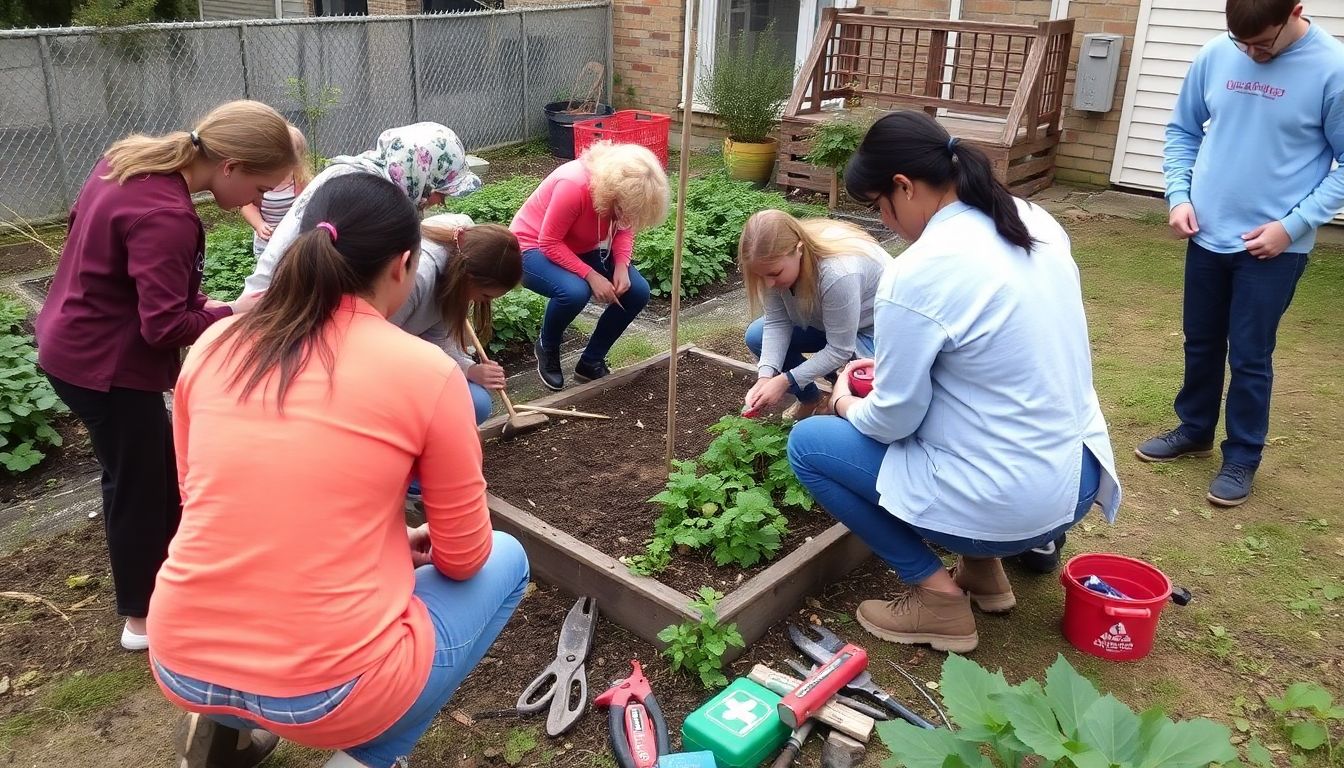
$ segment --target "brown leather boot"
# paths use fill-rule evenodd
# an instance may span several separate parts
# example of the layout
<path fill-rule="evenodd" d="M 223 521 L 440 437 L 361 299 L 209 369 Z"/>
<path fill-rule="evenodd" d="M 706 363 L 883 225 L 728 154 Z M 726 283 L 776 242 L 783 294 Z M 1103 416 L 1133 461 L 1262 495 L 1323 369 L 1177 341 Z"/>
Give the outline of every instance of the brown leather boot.
<path fill-rule="evenodd" d="M 868 600 L 861 603 L 856 612 L 857 621 L 873 635 L 887 641 L 908 644 L 927 644 L 938 650 L 962 653 L 973 651 L 978 646 L 978 636 L 969 597 L 965 595 L 953 595 L 916 586 L 891 601 Z"/>
<path fill-rule="evenodd" d="M 202 715 L 195 713 L 184 713 L 178 724 L 174 738 L 174 746 L 179 759 L 177 768 L 256 768 L 275 750 L 279 742 L 279 738 L 265 730 L 255 729 L 240 731 L 217 723 Z"/>
<path fill-rule="evenodd" d="M 988 613 L 1000 613 L 1010 611 L 1017 603 L 1010 583 L 999 558 L 982 558 L 959 556 L 952 572 L 955 582 L 969 594 L 970 598 L 979 609 Z"/>

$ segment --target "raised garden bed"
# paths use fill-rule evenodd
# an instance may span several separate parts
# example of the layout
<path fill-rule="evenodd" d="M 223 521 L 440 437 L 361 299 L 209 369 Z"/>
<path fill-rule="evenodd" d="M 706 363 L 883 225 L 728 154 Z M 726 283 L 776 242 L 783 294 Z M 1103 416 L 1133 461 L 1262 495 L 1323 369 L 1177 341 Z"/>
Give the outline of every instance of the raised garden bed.
<path fill-rule="evenodd" d="M 688 606 L 696 589 L 707 584 L 727 594 L 717 607 L 720 620 L 737 623 L 748 645 L 806 596 L 847 573 L 869 554 L 863 544 L 819 512 L 792 514 L 779 560 L 752 569 L 720 568 L 701 555 L 680 556 L 658 579 L 633 575 L 617 557 L 641 553 L 658 509 L 645 501 L 663 488 L 666 477 L 663 461 L 668 352 L 594 381 L 534 402 L 553 407 L 573 406 L 614 416 L 611 422 L 553 418 L 551 427 L 507 442 L 497 439 L 505 417 L 495 417 L 481 427 L 486 443 L 486 474 L 492 491 L 489 502 L 496 527 L 518 537 L 528 551 L 535 576 L 570 593 L 597 597 L 604 615 L 651 643 L 667 625 L 699 618 Z M 754 374 L 754 366 L 689 346 L 679 350 L 677 457 L 694 458 L 711 440 L 706 427 L 734 410 Z"/>

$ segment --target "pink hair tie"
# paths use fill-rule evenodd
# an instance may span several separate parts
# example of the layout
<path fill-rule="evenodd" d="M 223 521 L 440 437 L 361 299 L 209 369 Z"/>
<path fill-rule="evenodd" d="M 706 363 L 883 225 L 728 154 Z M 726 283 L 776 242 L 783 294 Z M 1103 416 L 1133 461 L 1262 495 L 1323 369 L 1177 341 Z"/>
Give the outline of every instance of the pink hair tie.
<path fill-rule="evenodd" d="M 338 239 L 338 235 L 336 227 L 331 222 L 323 221 L 316 224 L 316 228 L 326 230 L 329 234 L 334 244 Z"/>

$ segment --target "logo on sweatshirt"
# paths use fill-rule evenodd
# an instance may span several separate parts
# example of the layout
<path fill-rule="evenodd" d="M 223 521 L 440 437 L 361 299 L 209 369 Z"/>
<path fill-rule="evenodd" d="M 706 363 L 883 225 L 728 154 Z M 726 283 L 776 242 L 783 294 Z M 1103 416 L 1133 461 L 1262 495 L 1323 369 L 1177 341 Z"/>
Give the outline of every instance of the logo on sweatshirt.
<path fill-rule="evenodd" d="M 1286 89 L 1257 81 L 1228 80 L 1225 87 L 1230 91 L 1260 96 L 1272 100 L 1277 100 L 1286 93 Z"/>

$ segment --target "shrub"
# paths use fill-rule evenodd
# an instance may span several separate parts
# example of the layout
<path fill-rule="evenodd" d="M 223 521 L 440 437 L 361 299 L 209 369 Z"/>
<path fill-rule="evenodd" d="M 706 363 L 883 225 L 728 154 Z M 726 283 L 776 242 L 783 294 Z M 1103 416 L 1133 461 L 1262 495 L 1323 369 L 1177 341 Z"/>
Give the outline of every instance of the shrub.
<path fill-rule="evenodd" d="M 670 660 L 673 670 L 696 674 L 705 689 L 727 685 L 728 679 L 722 672 L 724 656 L 730 647 L 744 647 L 744 643 L 736 624 L 721 624 L 716 613 L 716 605 L 724 595 L 711 587 L 702 586 L 698 592 L 698 598 L 690 603 L 690 607 L 700 614 L 700 619 L 666 627 L 658 633 L 658 638 L 667 645 L 662 654 Z"/>
<path fill-rule="evenodd" d="M 494 300 L 491 305 L 493 335 L 487 344 L 488 352 L 492 356 L 511 344 L 529 344 L 538 337 L 542 320 L 547 302 L 546 298 L 529 290 L 519 287 Z"/>
<path fill-rule="evenodd" d="M 211 298 L 227 301 L 234 299 L 242 292 L 246 278 L 251 275 L 256 265 L 256 258 L 253 252 L 253 230 L 249 225 L 232 223 L 219 225 L 207 232 L 205 262 L 201 290 Z"/>
<path fill-rule="evenodd" d="M 731 139 L 738 142 L 764 143 L 779 121 L 783 105 L 793 87 L 794 68 L 793 61 L 778 45 L 772 22 L 765 31 L 749 41 L 745 31 L 733 38 L 725 50 L 719 51 L 700 89 L 700 96 L 724 125 Z"/>
<path fill-rule="evenodd" d="M 527 199 L 540 184 L 542 180 L 534 176 L 518 175 L 504 180 L 485 185 L 473 193 L 462 197 L 446 199 L 435 211 L 465 214 L 477 223 L 494 223 L 507 226 Z"/>
<path fill-rule="evenodd" d="M 13 474 L 21 473 L 38 464 L 45 456 L 40 448 L 59 446 L 63 441 L 51 423 L 55 416 L 68 410 L 56 395 L 49 382 L 37 369 L 35 349 L 32 336 L 18 332 L 28 313 L 22 304 L 8 297 L 0 297 L 0 370 L 0 465 Z"/>
<path fill-rule="evenodd" d="M 719 171 L 689 180 L 687 188 L 685 242 L 682 263 L 682 298 L 697 296 L 704 286 L 723 280 L 736 261 L 738 240 L 747 219 L 758 211 L 771 208 L 783 210 L 798 217 L 825 215 L 824 207 L 792 204 L 778 192 L 760 190 L 749 182 L 731 180 L 725 172 Z M 652 296 L 668 296 L 671 292 L 673 259 L 675 242 L 675 216 L 670 216 L 661 226 L 636 237 L 633 261 L 649 282 Z M 675 191 L 678 180 L 673 177 L 670 181 Z"/>

